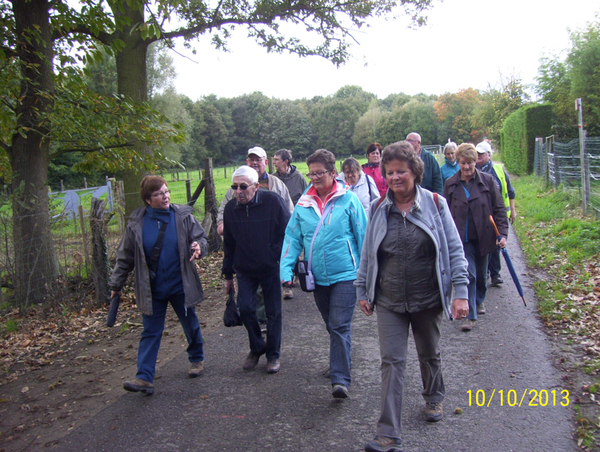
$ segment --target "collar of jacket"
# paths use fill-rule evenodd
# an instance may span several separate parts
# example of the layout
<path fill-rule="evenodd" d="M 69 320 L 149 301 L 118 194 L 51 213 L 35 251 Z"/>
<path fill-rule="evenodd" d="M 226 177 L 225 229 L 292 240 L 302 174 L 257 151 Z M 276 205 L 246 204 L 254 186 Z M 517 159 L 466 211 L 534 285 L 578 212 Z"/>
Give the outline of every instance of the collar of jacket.
<path fill-rule="evenodd" d="M 316 199 L 316 195 L 312 194 L 309 194 L 309 192 L 317 192 L 310 183 L 306 191 L 300 198 L 297 204 L 302 207 L 313 207 L 319 210 L 319 208 Z M 344 180 L 335 179 L 336 187 L 335 191 L 332 195 L 327 198 L 327 203 L 345 194 L 349 189 L 349 184 L 348 186 Z"/>
<path fill-rule="evenodd" d="M 261 203 L 262 201 L 261 188 L 259 188 L 255 193 L 254 197 L 247 203 L 245 204 L 241 204 L 236 197 L 236 202 L 233 209 L 237 209 L 250 208 Z"/>
<path fill-rule="evenodd" d="M 446 158 L 445 157 L 445 162 L 448 166 L 453 167 L 457 166 L 458 165 L 458 161 L 456 160 L 452 163 Z"/>
<path fill-rule="evenodd" d="M 420 190 L 423 190 L 419 185 L 415 185 L 415 189 L 416 191 L 415 195 L 414 204 L 408 211 L 411 212 L 420 210 L 420 207 L 422 195 Z M 386 213 L 389 213 L 389 210 L 394 203 L 394 199 L 393 198 L 394 194 L 392 190 L 388 189 L 385 197 L 385 201 L 383 201 L 384 207 L 386 209 Z"/>

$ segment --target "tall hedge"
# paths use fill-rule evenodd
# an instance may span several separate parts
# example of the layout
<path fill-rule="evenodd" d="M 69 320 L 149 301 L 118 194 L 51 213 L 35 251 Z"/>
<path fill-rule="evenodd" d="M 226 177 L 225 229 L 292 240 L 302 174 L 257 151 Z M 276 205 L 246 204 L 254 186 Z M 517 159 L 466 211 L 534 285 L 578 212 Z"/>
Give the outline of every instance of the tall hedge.
<path fill-rule="evenodd" d="M 509 172 L 519 175 L 524 175 L 532 173 L 533 169 L 535 142 L 535 137 L 546 137 L 552 134 L 552 105 L 548 104 L 539 105 L 535 104 L 522 107 L 510 114 L 505 120 L 500 133 L 502 160 Z"/>

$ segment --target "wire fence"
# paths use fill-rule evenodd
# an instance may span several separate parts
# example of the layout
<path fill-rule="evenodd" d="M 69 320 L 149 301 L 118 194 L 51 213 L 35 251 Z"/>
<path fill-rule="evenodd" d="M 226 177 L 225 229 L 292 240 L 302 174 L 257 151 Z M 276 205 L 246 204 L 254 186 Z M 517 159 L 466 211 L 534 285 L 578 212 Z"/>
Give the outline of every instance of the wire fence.
<path fill-rule="evenodd" d="M 556 188 L 561 186 L 568 190 L 576 190 L 584 201 L 584 205 L 597 216 L 600 216 L 600 137 L 585 137 L 585 146 L 582 163 L 579 138 L 565 143 L 554 141 L 553 136 L 545 138 L 537 138 L 535 143 L 534 166 L 535 174 L 544 177 L 549 184 Z"/>

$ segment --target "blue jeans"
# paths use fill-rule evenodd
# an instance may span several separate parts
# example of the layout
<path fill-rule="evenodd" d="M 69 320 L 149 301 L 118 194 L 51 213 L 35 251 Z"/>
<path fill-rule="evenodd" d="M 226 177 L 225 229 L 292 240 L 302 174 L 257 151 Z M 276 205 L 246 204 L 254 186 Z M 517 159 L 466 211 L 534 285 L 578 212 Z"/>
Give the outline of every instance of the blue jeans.
<path fill-rule="evenodd" d="M 314 298 L 330 336 L 330 374 L 331 384 L 341 384 L 349 388 L 351 381 L 351 323 L 356 301 L 356 290 L 353 285 L 353 281 L 342 281 L 329 286 L 315 285 Z"/>
<path fill-rule="evenodd" d="M 272 274 L 258 276 L 237 272 L 238 288 L 238 305 L 241 319 L 248 333 L 251 353 L 259 354 L 265 353 L 268 360 L 279 359 L 280 354 L 282 327 L 282 292 L 279 271 L 275 270 Z M 267 336 L 266 345 L 263 338 L 256 312 L 257 299 L 255 295 L 259 285 L 262 289 L 267 320 Z"/>
<path fill-rule="evenodd" d="M 496 276 L 500 276 L 501 267 L 500 250 L 496 250 L 489 254 L 489 263 L 488 268 L 491 279 Z"/>
<path fill-rule="evenodd" d="M 179 319 L 188 343 L 188 358 L 191 363 L 204 361 L 203 346 L 203 341 L 199 322 L 194 308 L 185 308 L 184 302 L 185 298 L 184 294 L 179 294 L 161 300 L 157 299 L 152 300 L 153 315 L 143 315 L 143 325 L 144 329 L 141 335 L 138 351 L 138 364 L 137 378 L 153 383 L 155 375 L 156 362 L 164 328 L 166 312 L 169 301 Z"/>
<path fill-rule="evenodd" d="M 466 319 L 477 320 L 477 316 L 476 307 L 484 302 L 487 290 L 487 281 L 488 255 L 481 256 L 479 250 L 478 241 L 472 241 L 463 243 L 464 253 L 468 263 L 469 284 L 468 289 L 469 313 Z"/>

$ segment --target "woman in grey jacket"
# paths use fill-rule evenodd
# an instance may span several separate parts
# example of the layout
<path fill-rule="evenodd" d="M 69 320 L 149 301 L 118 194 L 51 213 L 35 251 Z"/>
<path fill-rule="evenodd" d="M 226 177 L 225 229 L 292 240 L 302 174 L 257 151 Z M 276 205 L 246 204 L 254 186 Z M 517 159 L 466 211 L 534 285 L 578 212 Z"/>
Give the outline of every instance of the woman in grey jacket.
<path fill-rule="evenodd" d="M 362 250 L 360 264 L 355 285 L 361 310 L 367 315 L 373 315 L 373 306 L 377 306 L 377 318 L 382 366 L 381 412 L 375 438 L 365 444 L 365 451 L 380 452 L 401 451 L 401 409 L 409 328 L 412 328 L 421 369 L 426 420 L 434 423 L 442 418 L 442 402 L 445 392 L 442 376 L 439 344 L 441 319 L 444 312 L 447 318 L 464 318 L 468 313 L 467 290 L 468 281 L 467 264 L 458 233 L 444 199 L 420 187 L 424 170 L 423 162 L 413 151 L 409 142 L 396 142 L 385 148 L 382 159 L 382 169 L 389 187 L 387 195 L 380 202 L 374 201 L 370 207 L 370 217 Z M 456 293 L 452 302 L 452 288 Z"/>
<path fill-rule="evenodd" d="M 136 302 L 142 314 L 144 328 L 142 333 L 138 350 L 137 371 L 135 380 L 124 382 L 124 390 L 152 394 L 154 390 L 153 382 L 155 374 L 156 361 L 163 331 L 167 306 L 170 302 L 182 326 L 189 345 L 187 351 L 191 366 L 188 373 L 189 377 L 197 377 L 203 370 L 203 342 L 199 322 L 193 307 L 204 299 L 200 279 L 193 261 L 207 254 L 207 241 L 205 231 L 193 216 L 191 207 L 170 204 L 170 193 L 164 179 L 159 176 L 145 176 L 141 183 L 140 194 L 146 206 L 133 210 L 116 254 L 116 263 L 110 280 L 111 296 L 119 294 L 130 272 L 135 271 L 135 284 Z"/>
<path fill-rule="evenodd" d="M 366 212 L 368 212 L 370 203 L 374 200 L 380 198 L 379 191 L 372 177 L 363 172 L 360 165 L 356 159 L 350 157 L 343 162 L 342 167 L 342 174 L 340 174 L 340 178 L 346 182 L 350 186 L 350 190 L 357 195 Z"/>

